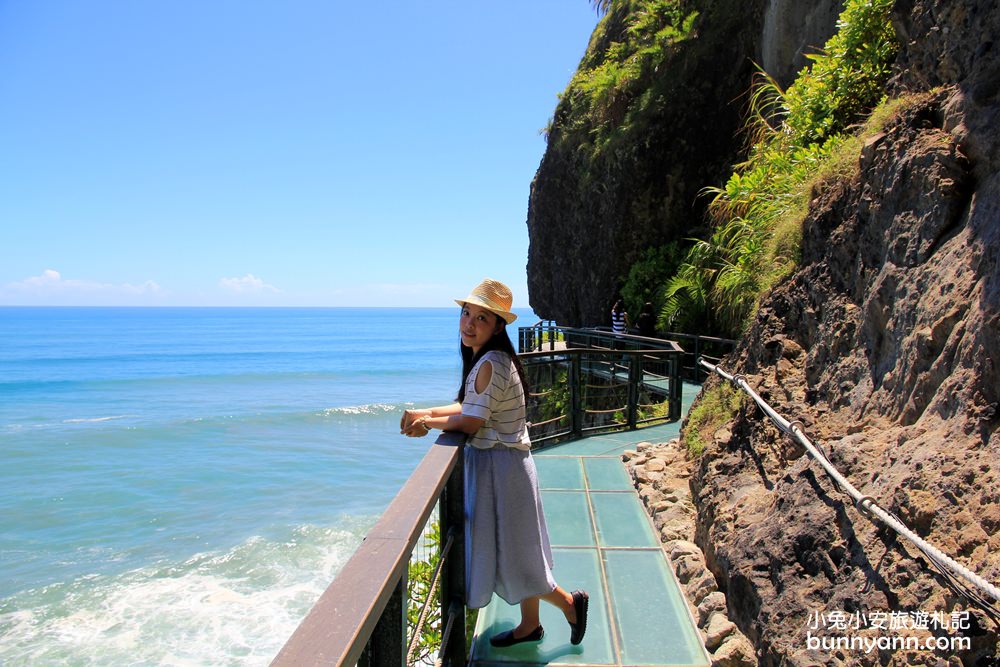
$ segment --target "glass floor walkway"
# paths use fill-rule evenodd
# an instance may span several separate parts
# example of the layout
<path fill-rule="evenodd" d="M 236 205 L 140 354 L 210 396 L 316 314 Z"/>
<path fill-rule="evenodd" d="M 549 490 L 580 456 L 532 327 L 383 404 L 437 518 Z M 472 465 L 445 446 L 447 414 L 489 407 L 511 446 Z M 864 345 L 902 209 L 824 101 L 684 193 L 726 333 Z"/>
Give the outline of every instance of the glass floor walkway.
<path fill-rule="evenodd" d="M 542 641 L 500 649 L 491 648 L 488 637 L 517 625 L 520 611 L 497 597 L 479 613 L 472 650 L 472 664 L 479 667 L 525 665 L 706 665 L 710 663 L 680 589 L 655 532 L 621 460 L 621 453 L 642 441 L 663 442 L 678 436 L 679 422 L 642 429 L 587 438 L 537 450 L 534 454 L 555 563 L 554 578 L 565 590 L 586 589 L 590 596 L 588 627 L 583 644 L 573 647 L 569 642 L 570 629 L 561 612 L 547 603 L 541 603 L 541 621 L 546 633 Z M 687 411 L 697 387 L 685 384 L 683 413 Z"/>

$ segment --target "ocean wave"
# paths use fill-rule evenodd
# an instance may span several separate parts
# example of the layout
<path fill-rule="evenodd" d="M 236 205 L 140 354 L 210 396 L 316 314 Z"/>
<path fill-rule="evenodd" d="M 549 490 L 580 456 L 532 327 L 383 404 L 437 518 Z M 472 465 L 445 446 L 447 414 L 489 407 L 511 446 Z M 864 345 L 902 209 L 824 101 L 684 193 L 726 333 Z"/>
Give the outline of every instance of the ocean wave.
<path fill-rule="evenodd" d="M 399 412 L 413 406 L 413 403 L 390 404 L 380 403 L 352 406 L 328 408 L 317 414 L 323 416 L 346 415 L 369 415 Z"/>
<path fill-rule="evenodd" d="M 206 429 L 222 426 L 229 428 L 239 424 L 263 427 L 271 429 L 299 424 L 320 423 L 332 420 L 352 421 L 384 417 L 414 407 L 414 402 L 372 403 L 304 410 L 277 409 L 227 414 L 213 414 L 202 416 L 179 416 L 127 414 L 84 418 L 58 418 L 50 420 L 39 420 L 32 423 L 10 423 L 1 425 L 4 432 L 13 433 L 57 429 L 79 428 L 91 424 L 105 424 L 118 422 L 120 428 L 135 432 L 137 439 L 143 431 L 155 433 L 169 433 L 177 429 L 185 430 L 193 428 Z"/>
<path fill-rule="evenodd" d="M 61 422 L 67 424 L 74 423 L 93 423 L 104 422 L 134 417 L 137 415 L 117 415 L 113 416 L 92 418 L 79 418 L 65 419 Z"/>
<path fill-rule="evenodd" d="M 86 575 L 68 583 L 62 583 L 0 599 L 0 664 L 218 664 L 264 664 L 272 658 L 359 544 L 375 517 L 348 517 L 337 527 L 299 526 L 278 537 L 254 537 L 227 551 L 196 554 L 181 562 L 164 563 L 116 575 Z"/>

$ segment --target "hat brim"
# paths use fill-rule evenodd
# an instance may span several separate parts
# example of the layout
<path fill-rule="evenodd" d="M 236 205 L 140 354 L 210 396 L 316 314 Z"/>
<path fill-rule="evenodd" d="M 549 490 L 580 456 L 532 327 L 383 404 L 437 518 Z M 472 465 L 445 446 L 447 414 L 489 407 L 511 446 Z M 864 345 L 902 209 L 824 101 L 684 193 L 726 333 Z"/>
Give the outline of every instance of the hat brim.
<path fill-rule="evenodd" d="M 472 295 L 464 299 L 454 299 L 458 305 L 463 306 L 468 303 L 474 304 L 492 312 L 502 318 L 507 324 L 511 324 L 517 319 L 518 315 L 508 311 L 503 310 L 494 305 L 489 303 L 484 300 Z"/>

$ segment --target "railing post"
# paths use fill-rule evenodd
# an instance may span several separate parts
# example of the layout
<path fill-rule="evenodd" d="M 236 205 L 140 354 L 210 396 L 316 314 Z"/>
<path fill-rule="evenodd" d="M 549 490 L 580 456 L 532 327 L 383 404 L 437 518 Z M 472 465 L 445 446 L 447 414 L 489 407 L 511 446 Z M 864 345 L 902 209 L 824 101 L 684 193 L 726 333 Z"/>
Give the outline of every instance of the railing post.
<path fill-rule="evenodd" d="M 629 369 L 627 417 L 628 429 L 633 430 L 637 428 L 638 397 L 639 393 L 638 386 L 640 378 L 640 368 L 641 360 L 640 355 L 634 354 L 629 356 Z"/>
<path fill-rule="evenodd" d="M 460 446 L 460 451 L 453 471 L 447 482 L 440 501 L 440 531 L 442 549 L 450 535 L 454 541 L 442 567 L 441 582 L 441 612 L 442 634 L 448 622 L 449 615 L 453 609 L 457 611 L 448 643 L 440 648 L 441 663 L 447 667 L 464 667 L 468 651 L 466 641 L 465 584 L 464 467 L 464 446 Z"/>
<path fill-rule="evenodd" d="M 680 353 L 671 354 L 669 360 L 670 376 L 669 409 L 669 419 L 675 421 L 681 418 L 682 381 L 681 374 L 682 361 L 683 357 Z M 698 366 L 697 359 L 694 365 Z"/>
<path fill-rule="evenodd" d="M 407 603 L 407 576 L 404 571 L 385 607 L 358 662 L 360 667 L 406 667 L 407 625 L 406 609 Z"/>
<path fill-rule="evenodd" d="M 569 384 L 570 392 L 571 425 L 572 433 L 575 438 L 581 437 L 582 433 L 582 412 L 580 387 L 581 379 L 581 368 L 580 355 L 575 354 L 571 356 Z"/>

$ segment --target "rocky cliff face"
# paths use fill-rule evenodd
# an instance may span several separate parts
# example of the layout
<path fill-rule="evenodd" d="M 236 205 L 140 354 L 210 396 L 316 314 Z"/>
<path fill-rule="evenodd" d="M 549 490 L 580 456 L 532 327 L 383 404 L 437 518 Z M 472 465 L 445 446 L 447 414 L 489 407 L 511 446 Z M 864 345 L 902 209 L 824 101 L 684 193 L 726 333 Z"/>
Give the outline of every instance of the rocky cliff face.
<path fill-rule="evenodd" d="M 800 71 L 809 64 L 805 54 L 817 52 L 835 32 L 836 21 L 843 8 L 843 0 L 813 0 L 809 2 L 798 0 L 769 0 L 764 16 L 761 50 L 761 65 L 779 84 L 782 88 L 786 88 Z"/>
<path fill-rule="evenodd" d="M 527 269 L 530 305 L 537 314 L 565 325 L 608 324 L 609 312 L 628 270 L 646 248 L 697 235 L 703 224 L 707 198 L 699 195 L 704 187 L 723 183 L 742 154 L 745 137 L 740 135 L 756 63 L 763 63 L 769 74 L 786 83 L 806 62 L 801 54 L 823 44 L 833 32 L 842 0 L 683 0 L 678 3 L 684 16 L 698 11 L 694 37 L 679 43 L 665 62 L 659 65 L 648 88 L 633 96 L 622 96 L 610 117 L 599 122 L 581 120 L 579 112 L 565 95 L 556 109 L 548 137 L 548 146 L 531 187 L 527 221 L 530 243 Z M 629 3 L 614 3 L 603 32 L 596 34 L 581 65 L 600 62 L 616 42 L 627 41 L 630 22 Z M 594 133 L 615 133 L 622 138 L 603 151 L 594 151 Z"/>
<path fill-rule="evenodd" d="M 722 181 L 739 154 L 738 132 L 745 107 L 745 95 L 759 49 L 763 0 L 696 0 L 684 3 L 686 11 L 699 11 L 695 37 L 682 43 L 660 68 L 649 94 L 653 98 L 641 118 L 632 118 L 630 124 L 641 123 L 645 129 L 634 138 L 596 154 L 591 144 L 596 127 L 581 126 L 565 95 L 556 108 L 545 154 L 531 187 L 527 223 L 529 232 L 528 285 L 531 308 L 540 316 L 567 325 L 604 325 L 623 279 L 644 248 L 691 236 L 701 226 L 706 199 L 697 197 L 702 187 Z M 584 61 L 599 60 L 615 41 L 624 40 L 629 16 L 617 2 L 605 20 L 607 39 L 593 41 Z M 623 112 L 607 121 L 620 131 L 637 99 L 622 100 Z"/>
<path fill-rule="evenodd" d="M 744 375 L 783 416 L 799 420 L 851 482 L 944 551 L 995 585 L 1000 583 L 1000 433 L 1000 97 L 1000 18 L 993 0 L 899 0 L 893 21 L 903 43 L 893 92 L 937 90 L 917 97 L 883 134 L 871 138 L 860 156 L 861 176 L 818 193 L 805 224 L 801 269 L 764 299 L 750 331 L 723 366 Z M 698 512 L 697 540 L 729 601 L 730 616 L 757 647 L 761 664 L 809 665 L 997 664 L 998 625 L 976 610 L 967 631 L 811 630 L 814 635 L 969 637 L 970 650 L 822 650 L 806 641 L 816 614 L 950 613 L 974 608 L 948 588 L 922 553 L 864 517 L 805 454 L 752 409 L 744 409 L 707 447 L 691 483 Z"/>

